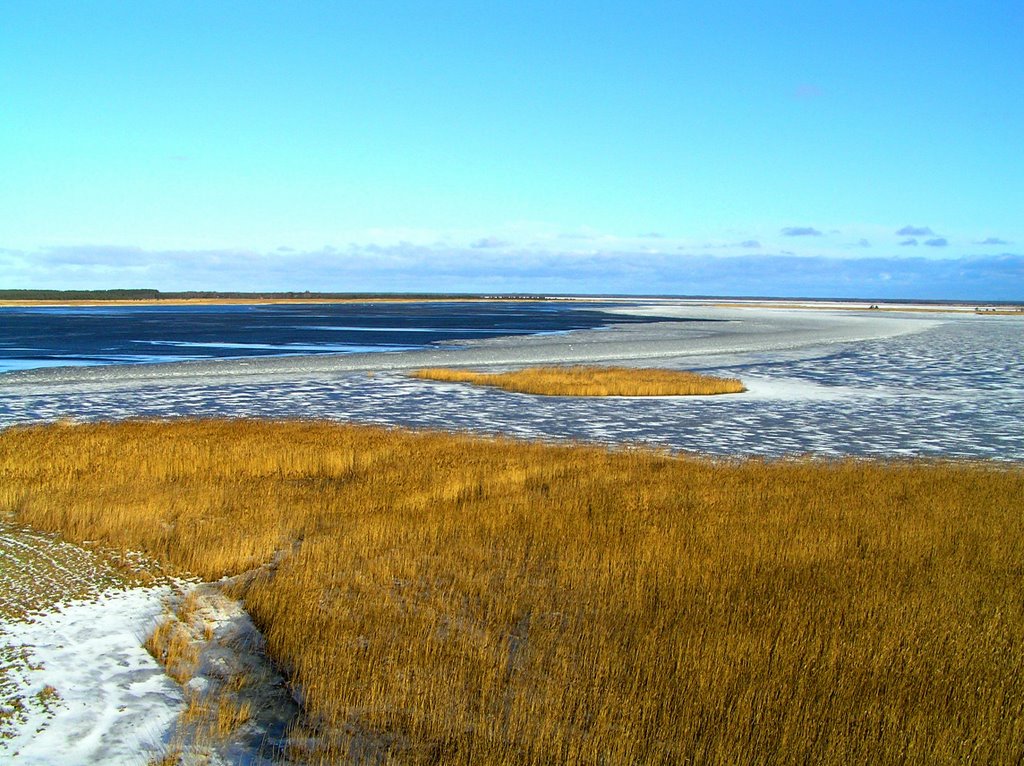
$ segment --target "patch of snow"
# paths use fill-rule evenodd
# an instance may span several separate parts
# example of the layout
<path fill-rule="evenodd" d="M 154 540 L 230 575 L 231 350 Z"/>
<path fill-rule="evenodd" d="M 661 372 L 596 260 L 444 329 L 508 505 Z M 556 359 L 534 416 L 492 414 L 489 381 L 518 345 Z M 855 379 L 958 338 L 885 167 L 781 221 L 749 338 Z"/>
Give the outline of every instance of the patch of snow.
<path fill-rule="evenodd" d="M 27 662 L 8 668 L 8 681 L 19 684 L 24 702 L 21 714 L 12 723 L 10 736 L 0 740 L 0 761 L 15 764 L 103 765 L 143 764 L 166 743 L 184 699 L 182 691 L 140 644 L 162 615 L 169 586 L 108 592 L 93 600 L 67 603 L 28 622 L 6 622 L 0 626 L 0 646 L 23 656 Z"/>

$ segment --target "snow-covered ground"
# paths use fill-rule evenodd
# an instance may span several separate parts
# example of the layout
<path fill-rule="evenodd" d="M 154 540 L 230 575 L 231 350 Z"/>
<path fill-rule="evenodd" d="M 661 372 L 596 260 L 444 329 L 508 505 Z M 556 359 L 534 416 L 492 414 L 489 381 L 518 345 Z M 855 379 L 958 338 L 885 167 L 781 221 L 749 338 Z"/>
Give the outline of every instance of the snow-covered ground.
<path fill-rule="evenodd" d="M 20 708 L 0 742 L 0 762 L 48 765 L 145 764 L 149 757 L 160 752 L 182 704 L 184 694 L 140 644 L 163 612 L 163 600 L 170 591 L 165 587 L 108 591 L 97 598 L 66 603 L 28 621 L 5 620 L 0 626 L 0 651 L 22 659 L 5 668 L 6 698 L 19 700 Z"/>
<path fill-rule="evenodd" d="M 157 752 L 183 698 L 180 690 L 140 644 L 161 612 L 170 586 L 138 587 L 141 578 L 131 572 L 145 564 L 138 558 L 129 569 L 114 567 L 110 558 L 46 534 L 0 523 L 0 762 L 26 764 L 106 764 L 145 763 L 147 752 Z"/>
<path fill-rule="evenodd" d="M 142 577 L 131 570 L 148 571 L 153 566 L 133 557 L 127 570 L 113 566 L 109 557 L 49 535 L 0 523 L 0 763 L 82 765 L 144 764 L 180 750 L 188 754 L 187 764 L 264 766 L 287 744 L 288 727 L 299 711 L 282 679 L 265 655 L 263 638 L 239 603 L 226 597 L 217 586 L 163 578 L 160 585 L 141 586 Z M 185 688 L 170 679 L 142 645 L 157 623 L 169 619 L 186 594 L 191 594 L 188 629 L 197 658 Z M 194 715 L 188 724 L 178 717 L 191 697 L 216 720 L 222 700 L 249 707 L 250 714 L 228 738 L 202 737 L 203 715 Z M 245 680 L 226 697 L 224 685 L 231 677 Z"/>

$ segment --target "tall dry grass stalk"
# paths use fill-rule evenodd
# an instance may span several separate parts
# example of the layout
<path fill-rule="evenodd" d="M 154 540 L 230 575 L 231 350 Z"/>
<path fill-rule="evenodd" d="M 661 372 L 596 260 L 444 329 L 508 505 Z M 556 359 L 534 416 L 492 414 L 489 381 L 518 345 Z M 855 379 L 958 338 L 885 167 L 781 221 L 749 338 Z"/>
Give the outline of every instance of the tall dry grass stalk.
<path fill-rule="evenodd" d="M 462 382 L 497 387 L 510 392 L 557 396 L 682 396 L 739 393 L 746 390 L 740 380 L 666 369 L 587 366 L 547 366 L 527 368 L 501 373 L 487 373 L 445 368 L 424 368 L 411 373 L 412 377 L 447 382 Z"/>
<path fill-rule="evenodd" d="M 166 617 L 154 629 L 145 640 L 143 644 L 147 650 L 165 669 L 166 674 L 180 684 L 185 684 L 193 677 L 198 659 L 198 652 L 183 624 L 173 617 Z"/>
<path fill-rule="evenodd" d="M 149 553 L 209 579 L 273 562 L 251 577 L 243 598 L 327 744 L 308 751 L 327 764 L 347 754 L 414 764 L 816 763 L 848 764 L 1016 763 L 1024 752 L 1024 516 L 1022 467 L 935 463 L 709 461 L 636 451 L 547 445 L 319 423 L 222 421 L 174 421 L 8 429 L 0 433 L 0 479 L 4 510 L 37 527 Z"/>

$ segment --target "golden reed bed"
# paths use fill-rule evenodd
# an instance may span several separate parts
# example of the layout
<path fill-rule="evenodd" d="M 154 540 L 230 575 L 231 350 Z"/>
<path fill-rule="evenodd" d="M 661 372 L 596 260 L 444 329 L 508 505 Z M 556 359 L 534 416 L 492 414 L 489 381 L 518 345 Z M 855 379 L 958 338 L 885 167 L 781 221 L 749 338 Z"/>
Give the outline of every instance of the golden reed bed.
<path fill-rule="evenodd" d="M 213 578 L 257 568 L 240 594 L 269 641 L 269 651 L 304 697 L 308 725 L 320 744 L 304 754 L 312 762 L 334 763 L 342 751 L 363 753 L 367 762 L 418 764 L 666 764 L 699 763 L 859 764 L 1014 763 L 1024 751 L 1024 516 L 1022 467 L 937 463 L 711 461 L 633 450 L 540 444 L 311 422 L 175 421 L 19 428 L 0 431 L 0 510 L 18 521 L 81 540 L 145 551 L 175 567 Z"/>
<path fill-rule="evenodd" d="M 444 368 L 428 368 L 415 371 L 411 375 L 418 378 L 449 382 L 463 382 L 496 387 L 512 392 L 556 396 L 673 396 L 712 395 L 742 392 L 746 390 L 740 380 L 665 369 L 586 366 L 541 366 L 500 373 L 486 373 Z"/>

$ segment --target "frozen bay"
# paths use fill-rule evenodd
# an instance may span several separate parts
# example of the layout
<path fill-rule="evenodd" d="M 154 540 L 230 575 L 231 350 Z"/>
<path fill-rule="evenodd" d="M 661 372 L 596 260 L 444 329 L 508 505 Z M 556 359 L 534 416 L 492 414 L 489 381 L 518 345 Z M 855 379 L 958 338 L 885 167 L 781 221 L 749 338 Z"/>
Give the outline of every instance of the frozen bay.
<path fill-rule="evenodd" d="M 0 375 L 0 425 L 53 421 L 62 418 L 90 420 L 134 417 L 253 416 L 316 418 L 549 439 L 631 443 L 724 456 L 781 456 L 792 455 L 1024 459 L 1024 332 L 1019 318 L 955 313 L 877 312 L 821 309 L 725 308 L 662 300 L 608 308 L 617 315 L 656 320 L 565 333 L 462 340 L 447 347 L 385 353 L 240 359 L 153 365 L 47 369 Z M 740 377 L 750 390 L 744 394 L 717 397 L 584 399 L 533 396 L 408 378 L 404 371 L 425 365 L 446 364 L 496 369 L 545 362 L 599 362 L 689 369 Z M 688 318 L 693 322 L 662 321 L 658 318 Z"/>

